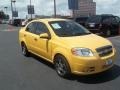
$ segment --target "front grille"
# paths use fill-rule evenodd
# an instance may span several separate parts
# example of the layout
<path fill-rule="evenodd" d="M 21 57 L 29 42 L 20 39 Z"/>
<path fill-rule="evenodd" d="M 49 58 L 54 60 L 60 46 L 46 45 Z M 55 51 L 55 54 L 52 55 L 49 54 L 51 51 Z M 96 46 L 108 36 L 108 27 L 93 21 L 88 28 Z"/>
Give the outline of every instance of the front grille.
<path fill-rule="evenodd" d="M 102 57 L 109 55 L 113 52 L 112 46 L 108 45 L 108 46 L 101 47 L 96 49 L 96 50 L 101 58 Z"/>

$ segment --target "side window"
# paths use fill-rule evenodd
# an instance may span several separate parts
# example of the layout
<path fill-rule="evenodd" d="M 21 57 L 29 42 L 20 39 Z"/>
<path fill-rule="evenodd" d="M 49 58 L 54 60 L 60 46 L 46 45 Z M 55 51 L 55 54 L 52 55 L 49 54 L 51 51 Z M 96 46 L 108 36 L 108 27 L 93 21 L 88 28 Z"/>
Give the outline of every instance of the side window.
<path fill-rule="evenodd" d="M 36 28 L 35 34 L 36 33 L 38 35 L 44 33 L 48 33 L 49 32 L 48 29 L 45 24 L 44 24 L 40 22 L 36 22 L 35 26 Z"/>
<path fill-rule="evenodd" d="M 35 23 L 31 23 L 27 26 L 26 31 L 33 33 L 35 33 Z"/>
<path fill-rule="evenodd" d="M 111 23 L 111 19 L 110 18 L 106 18 L 104 19 L 103 20 L 103 24 L 107 24 Z"/>
<path fill-rule="evenodd" d="M 111 20 L 113 24 L 117 24 L 118 23 L 115 17 L 112 17 Z"/>
<path fill-rule="evenodd" d="M 101 19 L 101 16 L 92 16 L 86 21 L 89 23 L 100 23 Z"/>
<path fill-rule="evenodd" d="M 110 17 L 105 19 L 104 18 L 103 23 L 108 24 L 116 24 L 117 22 L 116 18 L 112 17 Z"/>
<path fill-rule="evenodd" d="M 116 16 L 117 17 L 115 17 L 118 23 L 120 22 L 120 18 Z"/>

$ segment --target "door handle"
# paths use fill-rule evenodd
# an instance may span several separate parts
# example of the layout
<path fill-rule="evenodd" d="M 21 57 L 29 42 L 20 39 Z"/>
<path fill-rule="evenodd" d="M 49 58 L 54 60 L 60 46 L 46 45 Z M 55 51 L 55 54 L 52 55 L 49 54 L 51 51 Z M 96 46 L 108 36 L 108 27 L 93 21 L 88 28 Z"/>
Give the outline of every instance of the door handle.
<path fill-rule="evenodd" d="M 25 37 L 28 35 L 24 34 L 24 38 Z"/>
<path fill-rule="evenodd" d="M 37 41 L 37 38 L 34 38 L 35 41 Z"/>

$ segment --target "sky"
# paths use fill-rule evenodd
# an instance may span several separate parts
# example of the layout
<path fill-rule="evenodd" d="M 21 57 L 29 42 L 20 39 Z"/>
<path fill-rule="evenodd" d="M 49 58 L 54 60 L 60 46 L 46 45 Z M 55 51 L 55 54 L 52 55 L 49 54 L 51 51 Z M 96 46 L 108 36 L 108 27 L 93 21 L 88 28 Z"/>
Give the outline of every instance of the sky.
<path fill-rule="evenodd" d="M 96 8 L 97 14 L 113 14 L 119 16 L 120 16 L 120 0 L 93 0 L 96 2 L 97 6 Z M 35 7 L 35 14 L 40 15 L 53 15 L 53 0 L 32 0 L 32 3 Z M 28 5 L 30 0 L 16 0 L 16 7 L 19 13 L 19 17 L 24 18 L 26 17 L 27 13 L 27 5 Z M 71 11 L 68 8 L 68 0 L 56 0 L 57 4 L 57 14 L 68 15 L 70 15 Z M 0 11 L 1 9 L 4 10 L 4 7 L 7 6 L 8 8 L 7 13 L 10 14 L 11 14 L 10 7 L 10 0 L 0 0 Z"/>

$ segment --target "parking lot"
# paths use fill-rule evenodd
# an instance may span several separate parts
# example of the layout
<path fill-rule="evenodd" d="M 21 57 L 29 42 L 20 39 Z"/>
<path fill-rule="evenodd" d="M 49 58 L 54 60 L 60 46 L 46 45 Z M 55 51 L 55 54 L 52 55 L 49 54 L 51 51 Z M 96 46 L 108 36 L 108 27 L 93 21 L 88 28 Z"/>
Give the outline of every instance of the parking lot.
<path fill-rule="evenodd" d="M 14 27 L 7 25 L 2 25 L 1 23 L 0 28 L 0 90 L 120 90 L 120 84 L 119 86 L 120 80 L 120 59 L 119 61 L 120 55 L 120 36 L 107 38 L 111 40 L 115 47 L 117 51 L 116 62 L 114 67 L 108 71 L 104 72 L 100 74 L 88 76 L 77 76 L 73 75 L 71 78 L 67 79 L 60 78 L 56 73 L 52 65 L 49 63 L 33 55 L 32 56 L 27 58 L 22 55 L 18 40 L 18 33 L 19 29 L 18 27 Z"/>

